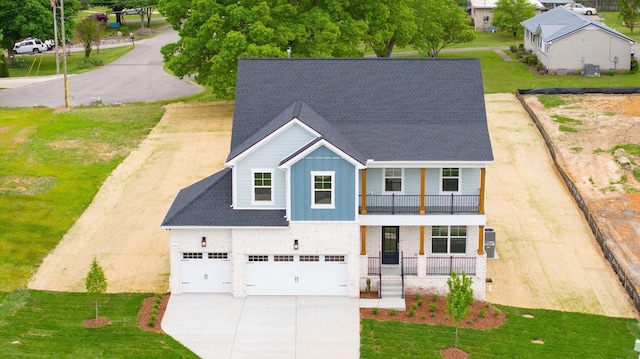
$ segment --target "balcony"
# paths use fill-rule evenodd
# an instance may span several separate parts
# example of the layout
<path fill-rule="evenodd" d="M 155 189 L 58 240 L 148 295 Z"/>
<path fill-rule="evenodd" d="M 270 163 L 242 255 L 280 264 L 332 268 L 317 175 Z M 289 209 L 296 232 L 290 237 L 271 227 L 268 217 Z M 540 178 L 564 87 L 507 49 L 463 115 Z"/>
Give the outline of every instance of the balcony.
<path fill-rule="evenodd" d="M 421 195 L 392 195 L 366 195 L 366 215 L 409 214 L 421 214 Z M 480 195 L 452 195 L 424 195 L 424 214 L 480 214 Z M 364 214 L 362 208 L 362 194 L 359 197 L 359 214 Z"/>

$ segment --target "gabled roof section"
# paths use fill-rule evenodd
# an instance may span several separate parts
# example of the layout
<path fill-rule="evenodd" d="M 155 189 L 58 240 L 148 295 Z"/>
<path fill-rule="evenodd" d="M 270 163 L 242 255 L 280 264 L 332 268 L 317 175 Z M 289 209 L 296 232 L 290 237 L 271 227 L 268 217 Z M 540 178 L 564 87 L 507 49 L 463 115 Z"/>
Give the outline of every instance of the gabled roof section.
<path fill-rule="evenodd" d="M 283 113 L 283 109 L 291 109 L 291 118 L 297 102 L 301 102 L 298 119 L 316 131 L 328 142 L 363 164 L 368 160 L 389 161 L 471 161 L 488 162 L 493 160 L 487 124 L 480 64 L 478 59 L 279 59 L 239 59 L 231 147 L 230 153 L 236 156 L 247 148 L 247 144 L 264 137 L 276 127 L 272 121 Z"/>
<path fill-rule="evenodd" d="M 524 28 L 533 33 L 540 33 L 546 42 L 552 42 L 589 26 L 593 26 L 620 38 L 630 42 L 635 43 L 635 41 L 600 22 L 589 18 L 564 7 L 560 6 L 524 21 L 521 24 Z"/>
<path fill-rule="evenodd" d="M 298 120 L 312 130 L 338 148 L 352 157 L 357 159 L 362 157 L 359 153 L 342 135 L 332 124 L 328 122 L 319 114 L 304 102 L 298 100 L 293 103 L 266 125 L 234 149 L 227 158 L 227 162 L 232 160 L 273 133 L 280 128 L 293 120 Z"/>
<path fill-rule="evenodd" d="M 341 157 L 348 162 L 354 165 L 356 168 L 361 169 L 365 167 L 365 164 L 360 162 L 356 159 L 351 156 L 329 142 L 323 137 L 318 137 L 308 143 L 281 161 L 278 165 L 282 168 L 286 168 L 296 162 L 310 153 L 323 146 L 332 152 Z"/>
<path fill-rule="evenodd" d="M 231 188 L 232 170 L 227 168 L 188 187 L 181 190 L 178 194 L 162 223 L 161 227 L 172 227 L 176 226 L 185 227 L 193 226 L 198 227 L 285 227 L 289 224 L 285 218 L 286 210 L 232 210 L 232 193 Z"/>

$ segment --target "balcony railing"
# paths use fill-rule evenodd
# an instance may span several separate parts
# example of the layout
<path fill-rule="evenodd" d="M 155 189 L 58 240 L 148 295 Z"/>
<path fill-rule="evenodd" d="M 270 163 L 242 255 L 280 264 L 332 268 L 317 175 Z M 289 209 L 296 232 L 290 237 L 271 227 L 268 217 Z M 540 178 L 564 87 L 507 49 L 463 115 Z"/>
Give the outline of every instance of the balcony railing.
<path fill-rule="evenodd" d="M 417 276 L 417 266 L 418 258 L 416 257 L 403 257 L 403 274 L 406 276 Z"/>
<path fill-rule="evenodd" d="M 424 206 L 425 214 L 479 214 L 479 195 L 452 195 L 425 195 Z M 420 214 L 420 195 L 366 195 L 366 214 Z M 362 194 L 359 197 L 359 213 L 362 214 Z"/>
<path fill-rule="evenodd" d="M 464 272 L 468 275 L 476 275 L 476 257 L 449 256 L 445 257 L 426 257 L 426 275 L 438 275 L 449 276 L 452 270 L 458 273 Z"/>

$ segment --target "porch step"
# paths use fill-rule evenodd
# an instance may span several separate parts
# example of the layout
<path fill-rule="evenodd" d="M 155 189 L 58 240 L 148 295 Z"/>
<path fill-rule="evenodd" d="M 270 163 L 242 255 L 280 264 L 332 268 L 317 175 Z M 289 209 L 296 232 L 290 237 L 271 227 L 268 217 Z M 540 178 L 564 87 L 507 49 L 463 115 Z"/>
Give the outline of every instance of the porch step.
<path fill-rule="evenodd" d="M 401 280 L 383 280 L 381 283 L 381 298 L 402 298 L 402 284 Z"/>

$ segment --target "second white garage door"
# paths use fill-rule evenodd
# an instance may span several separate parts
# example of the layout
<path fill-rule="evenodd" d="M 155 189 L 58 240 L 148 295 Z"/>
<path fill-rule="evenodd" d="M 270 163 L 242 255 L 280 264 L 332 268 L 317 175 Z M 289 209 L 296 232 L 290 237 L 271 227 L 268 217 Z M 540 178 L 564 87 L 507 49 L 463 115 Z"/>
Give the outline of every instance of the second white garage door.
<path fill-rule="evenodd" d="M 247 295 L 335 295 L 342 296 L 347 295 L 347 282 L 348 276 L 346 256 L 342 255 L 248 255 L 246 265 L 246 273 Z"/>

